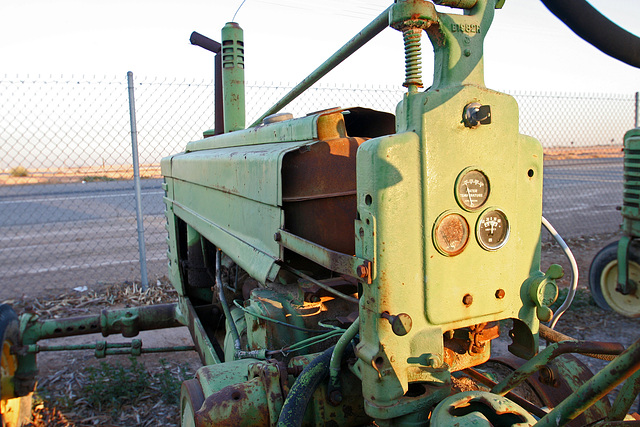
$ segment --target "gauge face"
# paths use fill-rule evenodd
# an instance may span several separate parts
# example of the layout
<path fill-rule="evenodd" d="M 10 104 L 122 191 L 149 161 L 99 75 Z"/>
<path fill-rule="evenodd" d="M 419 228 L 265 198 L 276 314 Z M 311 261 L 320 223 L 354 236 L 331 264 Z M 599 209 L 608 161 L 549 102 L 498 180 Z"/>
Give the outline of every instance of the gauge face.
<path fill-rule="evenodd" d="M 454 213 L 448 213 L 440 216 L 436 223 L 434 230 L 434 241 L 437 249 L 446 256 L 454 256 L 460 253 L 465 247 L 468 241 L 469 235 L 469 226 L 465 218 L 458 214 Z"/>
<path fill-rule="evenodd" d="M 489 185 L 487 177 L 480 171 L 476 169 L 465 170 L 458 178 L 456 188 L 456 196 L 461 207 L 467 210 L 474 210 L 483 206 L 487 200 L 489 195 Z"/>
<path fill-rule="evenodd" d="M 487 250 L 496 250 L 502 247 L 506 242 L 509 236 L 509 223 L 504 213 L 497 209 L 489 209 L 483 213 L 478 221 L 476 232 L 478 241 L 483 248 Z"/>

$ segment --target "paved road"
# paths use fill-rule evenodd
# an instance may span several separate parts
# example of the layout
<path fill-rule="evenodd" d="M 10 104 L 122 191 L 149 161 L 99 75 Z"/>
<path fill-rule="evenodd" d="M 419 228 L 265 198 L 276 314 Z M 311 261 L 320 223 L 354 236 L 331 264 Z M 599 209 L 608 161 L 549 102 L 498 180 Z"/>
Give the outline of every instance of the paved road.
<path fill-rule="evenodd" d="M 617 209 L 622 203 L 623 175 L 623 163 L 622 158 L 605 158 L 599 159 L 551 161 L 545 162 L 544 179 L 543 214 L 562 235 L 570 236 L 585 235 L 603 232 L 614 232 L 618 230 L 621 222 L 621 215 Z"/>
<path fill-rule="evenodd" d="M 0 300 L 13 297 L 28 289 L 29 293 L 67 289 L 84 284 L 93 284 L 97 281 L 112 282 L 139 278 L 139 273 L 134 194 L 131 180 L 95 183 L 27 186 L 8 186 L 0 189 Z M 544 174 L 544 215 L 564 237 L 601 232 L 612 232 L 618 229 L 621 217 L 615 206 L 621 205 L 622 191 L 622 159 L 547 161 Z M 145 240 L 151 280 L 166 273 L 166 249 L 161 180 L 142 180 L 143 209 L 145 216 Z"/>
<path fill-rule="evenodd" d="M 105 182 L 27 186 L 9 186 L 0 188 L 0 300 L 20 295 L 23 289 L 28 289 L 30 293 L 72 288 L 81 285 L 94 285 L 96 281 L 109 282 L 139 279 L 137 231 L 133 186 L 131 181 Z M 166 271 L 166 248 L 161 180 L 142 180 L 142 200 L 145 217 L 145 237 L 150 279 L 164 275 Z"/>

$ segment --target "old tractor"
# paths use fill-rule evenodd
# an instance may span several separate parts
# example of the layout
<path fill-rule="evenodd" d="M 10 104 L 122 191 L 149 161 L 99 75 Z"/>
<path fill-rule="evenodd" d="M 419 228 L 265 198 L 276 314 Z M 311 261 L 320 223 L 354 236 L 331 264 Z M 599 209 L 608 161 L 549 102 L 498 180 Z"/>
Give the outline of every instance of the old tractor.
<path fill-rule="evenodd" d="M 637 240 L 640 234 L 640 128 L 636 127 L 625 134 L 624 145 L 623 204 L 621 208 L 623 236 L 617 241 L 611 243 L 598 252 L 591 263 L 589 277 L 589 282 L 591 293 L 597 305 L 606 310 L 613 310 L 627 317 L 640 317 L 640 254 Z"/>
<path fill-rule="evenodd" d="M 142 330 L 188 325 L 203 366 L 182 385 L 180 409 L 182 426 L 415 426 L 492 425 L 496 426 L 617 425 L 623 423 L 639 390 L 640 340 L 625 349 L 617 344 L 573 340 L 542 323 L 558 321 L 550 307 L 557 297 L 562 268 L 556 265 L 540 271 L 543 168 L 543 153 L 539 141 L 519 133 L 519 109 L 513 97 L 484 87 L 483 42 L 502 0 L 438 0 L 397 0 L 258 120 L 245 126 L 243 31 L 235 22 L 224 26 L 220 43 L 194 35 L 195 42 L 217 53 L 220 85 L 215 129 L 187 145 L 185 151 L 162 160 L 168 239 L 169 275 L 180 296 L 175 304 L 105 311 L 98 315 L 63 319 L 42 319 L 27 313 L 18 319 L 8 306 L 1 307 L 2 351 L 2 419 L 5 426 L 19 425 L 21 408 L 36 384 L 39 339 L 94 333 L 134 336 Z M 333 108 L 297 118 L 280 110 L 308 87 L 388 26 L 402 32 L 406 59 L 405 92 L 394 114 L 363 108 Z M 435 53 L 433 84 L 424 91 L 421 73 L 421 36 L 427 34 Z M 501 335 L 510 337 L 509 352 L 518 358 L 491 358 L 492 346 Z M 574 353 L 612 360 L 594 376 Z M 94 349 L 102 356 L 124 351 L 102 343 Z M 134 355 L 150 351 L 135 340 L 127 350 Z M 605 395 L 620 384 L 624 385 L 612 404 Z M 580 12 L 591 6 L 579 1 Z"/>

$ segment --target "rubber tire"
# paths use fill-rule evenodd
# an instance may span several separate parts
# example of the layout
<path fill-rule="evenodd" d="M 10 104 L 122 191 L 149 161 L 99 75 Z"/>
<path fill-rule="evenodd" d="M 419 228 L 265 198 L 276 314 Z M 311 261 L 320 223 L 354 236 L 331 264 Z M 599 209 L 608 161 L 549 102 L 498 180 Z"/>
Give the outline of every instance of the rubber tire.
<path fill-rule="evenodd" d="M 617 258 L 618 240 L 606 246 L 598 252 L 592 261 L 589 273 L 589 285 L 592 296 L 597 305 L 601 308 L 608 311 L 614 310 L 620 314 L 631 317 L 636 317 L 623 312 L 617 307 L 612 307 L 605 297 L 602 285 L 602 276 L 608 272 L 611 268 L 610 263 L 616 263 L 612 268 L 617 268 Z M 629 263 L 635 264 L 634 268 L 640 270 L 640 258 L 631 252 L 629 252 Z"/>
<path fill-rule="evenodd" d="M 604 247 L 596 254 L 591 263 L 589 270 L 589 286 L 593 299 L 600 308 L 607 311 L 612 311 L 612 309 L 605 300 L 602 292 L 601 283 L 601 276 L 606 266 L 611 262 L 617 259 L 617 253 L 618 241 L 615 241 Z"/>
<path fill-rule="evenodd" d="M 16 369 L 16 360 L 10 361 L 6 360 L 7 353 L 4 347 L 19 343 L 19 329 L 18 318 L 12 307 L 6 304 L 0 304 L 0 352 L 1 364 L 10 369 Z M 9 398 L 2 401 L 2 408 L 11 408 L 11 413 L 0 413 L 0 420 L 2 427 L 20 427 L 29 424 L 31 420 L 31 412 L 32 392 L 28 396 Z M 2 370 L 0 370 L 0 378 L 1 380 Z"/>

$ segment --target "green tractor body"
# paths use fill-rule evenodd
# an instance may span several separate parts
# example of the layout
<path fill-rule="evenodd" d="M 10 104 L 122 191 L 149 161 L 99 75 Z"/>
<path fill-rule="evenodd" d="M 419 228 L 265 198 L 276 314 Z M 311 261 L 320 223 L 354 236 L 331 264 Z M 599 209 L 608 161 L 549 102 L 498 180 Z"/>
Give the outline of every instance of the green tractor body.
<path fill-rule="evenodd" d="M 182 387 L 180 410 L 183 426 L 334 426 L 377 425 L 382 426 L 533 425 L 585 424 L 605 419 L 620 421 L 628 411 L 627 400 L 613 410 L 603 395 L 638 369 L 638 342 L 628 349 L 610 370 L 594 377 L 577 359 L 556 359 L 563 353 L 619 354 L 620 347 L 561 339 L 540 322 L 550 322 L 562 269 L 556 265 L 540 272 L 543 160 L 541 143 L 520 133 L 518 106 L 512 97 L 484 87 L 483 42 L 499 3 L 494 0 L 450 0 L 436 2 L 464 13 L 445 13 L 426 0 L 397 1 L 256 122 L 245 129 L 243 33 L 238 24 L 230 23 L 223 28 L 219 50 L 224 115 L 203 139 L 188 143 L 184 152 L 162 159 L 168 238 L 169 276 L 179 295 L 176 304 L 119 310 L 75 319 L 43 320 L 29 314 L 21 317 L 21 339 L 11 380 L 15 387 L 8 396 L 24 396 L 34 387 L 38 339 L 93 332 L 134 336 L 141 330 L 188 325 L 203 366 Z M 285 105 L 388 25 L 403 33 L 406 59 L 405 93 L 393 114 L 360 107 L 329 109 L 298 118 L 280 112 Z M 554 381 L 566 391 L 561 400 L 539 383 L 527 399 L 511 391 L 544 368 L 555 373 Z M 420 62 L 420 39 L 426 33 L 436 53 L 433 85 L 423 91 Z M 518 362 L 491 361 L 492 344 L 505 321 L 511 324 L 509 351 L 520 358 Z M 540 351 L 540 336 L 556 343 Z M 139 354 L 146 350 L 137 343 L 129 351 Z M 102 346 L 102 356 L 116 351 Z"/>

